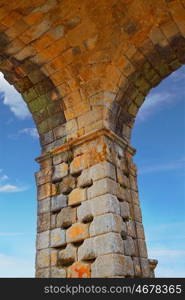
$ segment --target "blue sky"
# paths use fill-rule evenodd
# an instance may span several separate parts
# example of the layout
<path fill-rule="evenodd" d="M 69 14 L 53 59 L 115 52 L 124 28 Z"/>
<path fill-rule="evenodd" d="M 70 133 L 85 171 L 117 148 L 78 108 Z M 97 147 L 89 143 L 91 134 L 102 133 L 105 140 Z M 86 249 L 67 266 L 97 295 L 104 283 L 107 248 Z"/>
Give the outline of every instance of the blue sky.
<path fill-rule="evenodd" d="M 159 264 L 156 270 L 156 277 L 185 277 L 185 147 L 185 68 L 184 66 L 166 79 L 156 88 L 152 90 L 146 99 L 138 114 L 132 136 L 132 145 L 138 150 L 134 159 L 138 167 L 139 190 L 148 249 L 149 257 L 159 259 Z M 36 129 L 29 113 L 20 95 L 4 79 L 0 73 L 0 132 L 1 136 L 0 151 L 0 271 L 0 277 L 34 277 L 35 246 L 36 224 L 36 194 L 34 172 L 38 170 L 38 166 L 34 159 L 40 155 L 40 148 Z"/>

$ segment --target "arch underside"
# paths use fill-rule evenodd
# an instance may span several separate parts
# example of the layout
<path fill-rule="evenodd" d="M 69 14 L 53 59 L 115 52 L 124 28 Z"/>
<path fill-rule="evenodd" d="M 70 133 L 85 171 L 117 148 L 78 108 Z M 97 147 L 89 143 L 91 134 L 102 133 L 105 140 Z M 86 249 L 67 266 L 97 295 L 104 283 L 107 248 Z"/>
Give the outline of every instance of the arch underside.
<path fill-rule="evenodd" d="M 94 116 L 99 125 L 104 119 L 104 125 L 109 127 L 122 137 L 129 138 L 129 129 L 137 112 L 149 90 L 156 85 L 164 78 L 183 64 L 185 60 L 185 43 L 184 39 L 185 29 L 185 4 L 183 0 L 161 1 L 115 1 L 88 1 L 84 0 L 79 3 L 74 1 L 16 1 L 12 4 L 0 0 L 0 69 L 4 74 L 5 78 L 20 92 L 27 104 L 33 116 L 41 138 L 41 144 L 44 145 L 59 138 L 58 144 L 64 143 L 67 134 L 69 139 L 82 135 L 93 128 Z M 59 134 L 56 128 L 63 124 L 63 133 Z M 83 114 L 88 120 L 86 129 Z M 66 129 L 66 121 L 71 121 Z M 123 123 L 127 125 L 123 129 Z"/>

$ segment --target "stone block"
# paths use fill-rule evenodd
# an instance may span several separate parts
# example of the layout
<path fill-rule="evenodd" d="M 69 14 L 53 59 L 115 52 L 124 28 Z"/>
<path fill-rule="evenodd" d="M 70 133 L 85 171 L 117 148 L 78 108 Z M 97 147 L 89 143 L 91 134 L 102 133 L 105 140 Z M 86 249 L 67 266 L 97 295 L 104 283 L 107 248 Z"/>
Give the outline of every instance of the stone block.
<path fill-rule="evenodd" d="M 67 271 L 67 278 L 90 278 L 91 276 L 91 265 L 80 261 L 74 263 L 72 263 L 74 264 L 70 266 Z"/>
<path fill-rule="evenodd" d="M 127 176 L 125 175 L 124 175 L 123 171 L 119 168 L 117 168 L 117 180 L 120 185 L 126 188 L 130 187 L 129 186 L 129 181 Z"/>
<path fill-rule="evenodd" d="M 121 202 L 120 205 L 120 209 L 121 217 L 125 220 L 129 220 L 130 216 L 130 210 L 129 203 L 125 201 L 123 202 Z"/>
<path fill-rule="evenodd" d="M 86 189 L 77 188 L 75 189 L 69 194 L 68 201 L 68 205 L 76 205 L 87 199 L 86 190 Z"/>
<path fill-rule="evenodd" d="M 52 197 L 51 202 L 51 210 L 52 212 L 56 212 L 67 206 L 67 197 L 65 195 L 61 194 L 59 195 L 58 195 L 54 197 Z"/>
<path fill-rule="evenodd" d="M 107 177 L 116 181 L 116 175 L 115 168 L 112 163 L 107 162 L 103 162 L 98 164 L 97 164 L 91 167 L 89 171 L 90 171 L 90 176 L 93 180 L 94 181 L 102 179 Z"/>
<path fill-rule="evenodd" d="M 46 232 L 38 233 L 37 235 L 37 239 L 36 246 L 38 250 L 45 249 L 43 248 L 48 248 L 49 246 L 49 231 L 44 231 Z"/>
<path fill-rule="evenodd" d="M 77 209 L 77 214 L 78 220 L 83 221 L 89 220 L 92 216 L 96 216 L 101 215 L 108 213 L 113 213 L 117 215 L 120 215 L 120 204 L 116 196 L 110 194 L 106 194 L 95 198 L 81 203 L 81 204 Z"/>
<path fill-rule="evenodd" d="M 94 278 L 108 278 L 112 276 L 120 276 L 125 275 L 125 256 L 120 254 L 107 254 L 109 255 L 105 255 L 97 257 L 96 261 L 92 264 L 91 269 L 91 277 Z"/>
<path fill-rule="evenodd" d="M 142 222 L 142 219 L 141 210 L 139 206 L 134 204 L 133 208 L 134 206 L 134 217 L 136 221 L 141 222 Z"/>
<path fill-rule="evenodd" d="M 89 230 L 90 236 L 94 236 L 109 232 L 116 232 L 121 233 L 121 232 L 123 229 L 123 221 L 121 217 L 113 214 L 111 213 L 107 214 L 106 214 L 98 216 L 95 217 L 90 225 Z"/>
<path fill-rule="evenodd" d="M 58 249 L 56 248 L 50 248 L 50 265 L 53 266 L 57 266 L 58 258 Z"/>
<path fill-rule="evenodd" d="M 60 164 L 64 162 L 65 162 L 67 163 L 69 159 L 71 156 L 71 155 L 70 151 L 65 151 L 67 152 L 63 152 L 58 154 L 54 156 L 53 157 L 53 164 L 56 165 Z"/>
<path fill-rule="evenodd" d="M 124 239 L 124 254 L 128 256 L 134 256 L 136 255 L 135 244 L 132 237 L 128 236 L 127 237 L 125 241 Z"/>
<path fill-rule="evenodd" d="M 50 198 L 47 198 L 43 200 L 37 202 L 38 204 L 38 214 L 47 213 L 50 211 Z"/>
<path fill-rule="evenodd" d="M 66 233 L 66 237 L 67 243 L 74 242 L 79 242 L 89 237 L 89 224 L 78 223 L 74 223 L 69 229 L 67 229 Z"/>
<path fill-rule="evenodd" d="M 52 267 L 51 270 L 51 278 L 66 278 L 66 270 L 62 268 L 56 267 Z"/>
<path fill-rule="evenodd" d="M 50 263 L 50 250 L 48 249 L 44 249 L 37 251 L 36 262 L 36 264 L 38 269 L 40 268 L 44 268 L 49 267 Z"/>
<path fill-rule="evenodd" d="M 77 260 L 77 248 L 71 244 L 68 244 L 66 248 L 60 251 L 58 256 L 58 260 L 61 265 L 65 266 L 69 265 L 73 263 Z"/>
<path fill-rule="evenodd" d="M 57 226 L 56 222 L 57 214 L 58 213 L 52 213 L 51 216 L 50 221 L 51 219 L 50 224 L 50 229 L 55 229 Z"/>
<path fill-rule="evenodd" d="M 126 221 L 127 230 L 127 234 L 132 237 L 135 238 L 136 238 L 136 234 L 134 221 L 128 221 L 127 223 Z"/>
<path fill-rule="evenodd" d="M 57 227 L 66 228 L 70 227 L 72 224 L 76 222 L 76 208 L 66 207 L 62 209 L 57 216 Z"/>
<path fill-rule="evenodd" d="M 36 272 L 36 278 L 49 278 L 50 276 L 50 268 L 43 268 L 41 269 L 37 269 Z"/>
<path fill-rule="evenodd" d="M 137 238 L 141 239 L 145 239 L 144 229 L 142 223 L 136 222 L 135 221 L 136 227 Z"/>
<path fill-rule="evenodd" d="M 137 239 L 139 250 L 140 257 L 145 258 L 149 257 L 148 256 L 147 251 L 146 244 L 145 240 L 141 239 Z"/>
<path fill-rule="evenodd" d="M 51 230 L 51 239 L 50 243 L 51 247 L 55 247 L 64 246 L 66 243 L 66 234 L 65 230 L 63 230 L 59 228 Z"/>
<path fill-rule="evenodd" d="M 132 190 L 131 189 L 131 194 L 132 200 L 134 204 L 139 205 L 139 199 L 138 192 L 136 192 Z"/>
<path fill-rule="evenodd" d="M 41 200 L 49 197 L 53 195 L 55 195 L 56 192 L 55 187 L 55 186 L 50 183 L 48 183 L 38 186 L 38 200 Z"/>
<path fill-rule="evenodd" d="M 79 247 L 78 252 L 78 259 L 83 260 L 87 260 L 92 259 L 98 256 L 107 254 L 112 253 L 119 253 L 123 254 L 124 252 L 124 248 L 123 241 L 121 238 L 120 234 L 111 232 L 109 233 L 103 234 L 99 236 L 88 239 L 85 240 L 83 244 Z"/>
<path fill-rule="evenodd" d="M 125 275 L 130 277 L 134 277 L 134 267 L 132 259 L 130 256 L 125 256 Z"/>
<path fill-rule="evenodd" d="M 137 277 L 141 277 L 141 270 L 140 259 L 137 257 L 133 257 L 134 270 L 136 278 Z"/>
<path fill-rule="evenodd" d="M 37 219 L 37 231 L 40 232 L 46 231 L 50 229 L 50 213 L 42 213 L 44 214 L 40 214 Z"/>
<path fill-rule="evenodd" d="M 140 258 L 141 268 L 142 273 L 142 277 L 146 278 L 150 278 L 151 275 L 150 270 L 149 263 L 147 258 Z"/>
<path fill-rule="evenodd" d="M 61 183 L 60 184 L 60 192 L 65 195 L 67 195 L 74 189 L 75 189 L 76 184 L 75 179 L 73 176 L 69 175 L 69 176 L 64 177 Z"/>
<path fill-rule="evenodd" d="M 106 178 L 99 180 L 94 182 L 94 183 L 91 187 L 87 189 L 87 195 L 88 199 L 90 199 L 109 193 L 115 195 L 117 194 L 117 183 L 114 181 L 108 178 Z"/>
<path fill-rule="evenodd" d="M 68 164 L 64 162 L 60 164 L 59 164 L 54 167 L 54 170 L 52 178 L 52 182 L 55 183 L 62 180 L 62 178 L 68 175 Z"/>

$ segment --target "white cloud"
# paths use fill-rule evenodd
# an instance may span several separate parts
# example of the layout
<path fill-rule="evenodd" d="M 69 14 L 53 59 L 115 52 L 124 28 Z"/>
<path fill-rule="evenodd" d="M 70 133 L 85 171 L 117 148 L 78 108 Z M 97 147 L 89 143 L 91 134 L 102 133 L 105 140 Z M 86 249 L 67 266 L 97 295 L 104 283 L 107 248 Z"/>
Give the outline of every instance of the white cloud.
<path fill-rule="evenodd" d="M 21 130 L 20 130 L 18 134 L 25 134 L 29 135 L 34 138 L 38 138 L 39 137 L 38 132 L 36 128 L 25 128 Z"/>
<path fill-rule="evenodd" d="M 21 258 L 13 256 L 10 256 L 3 253 L 0 253 L 0 277 L 6 278 L 11 277 L 17 278 L 28 277 L 34 277 L 34 262 L 32 258 Z"/>
<path fill-rule="evenodd" d="M 24 191 L 28 189 L 28 187 L 23 186 L 21 187 L 10 184 L 5 184 L 7 185 L 0 186 L 0 193 L 9 193 L 20 192 Z"/>
<path fill-rule="evenodd" d="M 183 158 L 184 159 L 178 160 L 164 164 L 149 166 L 142 167 L 138 169 L 138 174 L 145 174 L 158 172 L 173 171 L 171 170 L 184 169 L 185 167 L 185 159 Z"/>
<path fill-rule="evenodd" d="M 171 93 L 164 92 L 160 93 L 155 93 L 153 92 L 147 96 L 143 104 L 139 110 L 136 120 L 139 121 L 144 121 L 152 114 L 166 105 L 167 103 L 172 102 L 173 98 L 173 94 Z"/>
<path fill-rule="evenodd" d="M 4 93 L 3 103 L 8 106 L 15 116 L 20 119 L 24 119 L 31 116 L 26 104 L 23 100 L 20 94 L 16 91 L 14 87 L 9 84 L 4 78 L 3 74 L 1 72 L 0 74 L 0 91 Z"/>

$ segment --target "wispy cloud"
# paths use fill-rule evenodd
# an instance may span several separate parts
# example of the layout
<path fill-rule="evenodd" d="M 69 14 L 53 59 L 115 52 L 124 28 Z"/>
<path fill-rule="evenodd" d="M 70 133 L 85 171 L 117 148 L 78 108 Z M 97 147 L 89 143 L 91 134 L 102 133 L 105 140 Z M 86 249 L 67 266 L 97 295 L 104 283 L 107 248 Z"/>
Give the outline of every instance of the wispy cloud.
<path fill-rule="evenodd" d="M 24 119 L 31 116 L 31 115 L 26 105 L 21 96 L 14 88 L 14 87 L 9 84 L 4 78 L 3 74 L 1 72 L 0 74 L 0 86 L 1 98 L 4 104 L 8 106 L 15 116 L 20 119 Z"/>
<path fill-rule="evenodd" d="M 157 111 L 164 107 L 173 100 L 173 94 L 171 93 L 166 92 L 156 93 L 152 92 L 154 93 L 149 94 L 146 98 L 137 115 L 136 121 L 145 121 L 150 116 Z"/>
<path fill-rule="evenodd" d="M 0 186 L 0 193 L 9 193 L 22 192 L 28 190 L 28 187 L 24 186 L 18 186 L 10 184 L 5 184 L 7 185 Z"/>
<path fill-rule="evenodd" d="M 4 175 L 0 176 L 0 183 L 6 180 L 8 180 L 8 177 L 5 173 Z"/>
<path fill-rule="evenodd" d="M 170 162 L 163 164 L 158 165 L 144 166 L 138 169 L 138 174 L 144 174 L 160 172 L 171 171 L 179 169 L 184 169 L 185 167 L 185 158 L 178 160 L 171 162 Z"/>
<path fill-rule="evenodd" d="M 34 138 L 38 138 L 39 137 L 38 132 L 36 128 L 25 128 L 21 130 L 20 130 L 18 134 L 25 134 L 30 136 Z"/>

